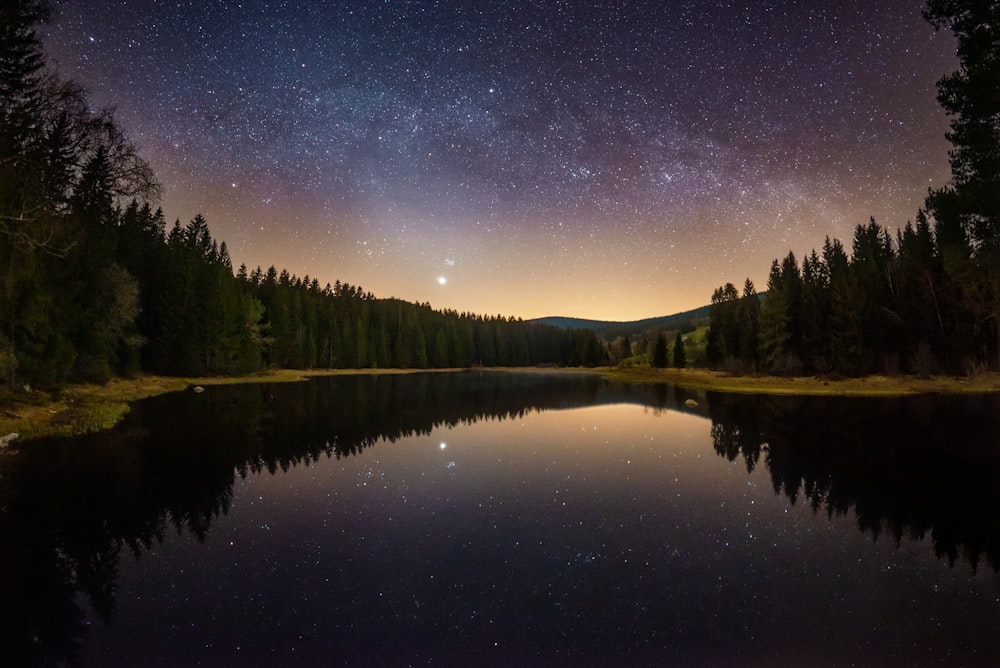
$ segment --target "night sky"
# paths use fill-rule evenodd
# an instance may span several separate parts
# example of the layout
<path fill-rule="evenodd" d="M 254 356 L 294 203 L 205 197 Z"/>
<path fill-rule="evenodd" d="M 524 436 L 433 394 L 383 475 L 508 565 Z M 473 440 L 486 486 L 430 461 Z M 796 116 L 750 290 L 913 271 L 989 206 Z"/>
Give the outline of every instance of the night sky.
<path fill-rule="evenodd" d="M 271 266 L 331 283 L 339 279 L 375 293 L 473 313 L 539 317 L 551 314 L 622 321 L 669 314 L 707 304 L 715 287 L 750 277 L 762 291 L 772 259 L 821 247 L 827 235 L 850 242 L 854 227 L 872 217 L 893 231 L 913 218 L 928 189 L 948 182 L 946 118 L 935 100 L 935 81 L 956 67 L 953 38 L 922 21 L 920 0 L 599 2 L 559 1 L 172 2 L 83 0 L 56 2 L 55 20 L 41 30 L 61 74 L 85 86 L 95 107 L 110 105 L 165 187 L 162 204 L 169 224 L 203 213 L 216 239 L 226 241 L 235 265 Z"/>

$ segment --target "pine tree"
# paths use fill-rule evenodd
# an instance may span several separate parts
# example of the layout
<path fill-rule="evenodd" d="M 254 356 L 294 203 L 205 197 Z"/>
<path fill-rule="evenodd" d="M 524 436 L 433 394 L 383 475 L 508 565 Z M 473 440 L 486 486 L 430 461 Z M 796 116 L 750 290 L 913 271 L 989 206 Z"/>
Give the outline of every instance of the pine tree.
<path fill-rule="evenodd" d="M 968 350 L 986 350 L 979 358 L 1000 367 L 1000 34 L 1000 4 L 990 0 L 929 0 L 923 16 L 937 29 L 949 28 L 956 37 L 959 70 L 938 81 L 938 101 L 951 117 L 950 131 L 946 135 L 953 147 L 949 154 L 953 184 L 931 192 L 926 201 L 926 209 L 946 228 L 961 228 L 971 243 L 970 263 L 945 256 L 944 269 L 958 285 L 966 308 L 972 316 L 972 330 Z M 937 238 L 943 253 L 960 251 L 953 234 L 949 239 Z"/>
<path fill-rule="evenodd" d="M 740 334 L 739 323 L 739 294 L 732 282 L 716 289 L 712 295 L 709 330 L 706 345 L 706 355 L 709 365 L 716 368 L 720 366 L 729 365 L 739 356 L 740 347 L 739 338 Z"/>
<path fill-rule="evenodd" d="M 802 351 L 803 361 L 810 369 L 824 373 L 830 371 L 830 279 L 828 267 L 820 258 L 814 249 L 804 260 L 802 266 L 802 313 L 801 317 Z M 831 243 L 828 237 L 826 243 Z"/>
<path fill-rule="evenodd" d="M 49 248 L 50 240 L 42 229 L 46 223 L 45 218 L 52 215 L 55 203 L 45 196 L 45 179 L 41 177 L 45 138 L 42 130 L 46 95 L 45 55 L 35 27 L 49 17 L 48 3 L 25 1 L 0 2 L 0 232 L 6 244 L 15 244 L 21 250 L 37 246 Z"/>
<path fill-rule="evenodd" d="M 897 343 L 898 320 L 893 317 L 897 288 L 894 271 L 895 253 L 888 233 L 872 219 L 865 225 L 858 225 L 855 230 L 850 270 L 857 285 L 857 296 L 859 300 L 861 332 L 860 346 L 863 363 L 860 373 L 869 373 L 876 370 L 890 372 L 899 368 L 894 353 Z"/>
<path fill-rule="evenodd" d="M 746 277 L 742 295 L 740 299 L 738 317 L 738 356 L 741 361 L 750 365 L 751 369 L 756 369 L 758 362 L 758 345 L 760 325 L 760 300 L 753 283 L 750 279 Z"/>
<path fill-rule="evenodd" d="M 951 118 L 951 128 L 946 137 L 954 147 L 949 153 L 953 184 L 931 195 L 931 203 L 938 195 L 954 193 L 958 197 L 959 210 L 967 229 L 976 241 L 990 245 L 1000 244 L 1000 33 L 1000 4 L 991 0 L 929 0 L 923 16 L 938 30 L 948 28 L 956 36 L 959 70 L 942 78 L 938 83 L 938 101 Z"/>
<path fill-rule="evenodd" d="M 941 302 L 943 273 L 935 253 L 935 244 L 926 215 L 922 211 L 918 213 L 916 227 L 908 222 L 903 230 L 897 233 L 897 258 L 899 293 L 897 314 L 904 324 L 900 332 L 908 370 L 921 374 L 928 374 L 938 369 L 937 359 L 945 350 L 944 313 Z"/>
<path fill-rule="evenodd" d="M 673 366 L 676 368 L 682 368 L 686 367 L 686 358 L 685 345 L 681 333 L 678 331 L 675 337 L 673 348 Z"/>
<path fill-rule="evenodd" d="M 444 326 L 439 326 L 436 331 L 433 342 L 433 367 L 438 368 L 447 368 L 450 364 L 449 360 L 448 339 Z"/>
<path fill-rule="evenodd" d="M 666 338 L 662 331 L 658 331 L 655 339 L 651 362 L 651 366 L 655 368 L 665 368 L 668 362 Z"/>
<path fill-rule="evenodd" d="M 830 332 L 831 366 L 834 371 L 851 375 L 860 375 L 871 361 L 867 359 L 863 332 L 862 311 L 864 298 L 855 274 L 851 269 L 849 259 L 840 240 L 827 240 L 823 251 L 823 259 L 829 273 L 830 281 Z"/>
<path fill-rule="evenodd" d="M 785 269 L 790 265 L 787 261 L 781 265 L 774 259 L 769 275 L 766 296 L 761 307 L 760 318 L 759 356 L 762 364 L 775 373 L 789 373 L 794 371 L 793 327 L 792 304 L 793 292 L 787 288 L 793 282 L 785 275 Z"/>

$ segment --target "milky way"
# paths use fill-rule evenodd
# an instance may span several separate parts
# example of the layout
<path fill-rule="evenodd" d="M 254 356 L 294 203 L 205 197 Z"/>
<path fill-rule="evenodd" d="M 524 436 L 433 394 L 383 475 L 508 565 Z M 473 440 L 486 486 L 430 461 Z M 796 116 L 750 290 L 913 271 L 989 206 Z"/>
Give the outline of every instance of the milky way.
<path fill-rule="evenodd" d="M 532 317 L 556 314 L 622 320 L 667 314 L 706 304 L 715 286 L 749 277 L 763 290 L 771 259 L 821 246 L 826 235 L 849 241 L 854 227 L 872 217 L 893 230 L 913 218 L 928 188 L 948 181 L 946 117 L 935 102 L 935 81 L 955 67 L 953 38 L 923 22 L 919 0 L 880 2 L 418 2 L 118 2 L 84 0 L 56 3 L 55 19 L 41 30 L 61 73 L 87 87 L 94 106 L 116 105 L 118 121 L 138 144 L 165 186 L 164 209 L 169 221 L 205 214 L 215 237 L 226 241 L 235 262 L 357 284 L 375 293 L 462 311 Z"/>

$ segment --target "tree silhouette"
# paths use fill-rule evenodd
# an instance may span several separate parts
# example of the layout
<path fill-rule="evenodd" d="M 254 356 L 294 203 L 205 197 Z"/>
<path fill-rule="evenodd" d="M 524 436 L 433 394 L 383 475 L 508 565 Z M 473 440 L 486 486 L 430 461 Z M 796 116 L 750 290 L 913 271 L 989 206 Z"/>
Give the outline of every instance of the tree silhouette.
<path fill-rule="evenodd" d="M 676 368 L 682 368 L 686 367 L 686 355 L 684 342 L 681 334 L 678 330 L 673 345 L 672 365 Z"/>
<path fill-rule="evenodd" d="M 668 362 L 667 345 L 666 339 L 662 331 L 658 331 L 656 336 L 653 349 L 651 364 L 654 368 L 665 368 Z"/>

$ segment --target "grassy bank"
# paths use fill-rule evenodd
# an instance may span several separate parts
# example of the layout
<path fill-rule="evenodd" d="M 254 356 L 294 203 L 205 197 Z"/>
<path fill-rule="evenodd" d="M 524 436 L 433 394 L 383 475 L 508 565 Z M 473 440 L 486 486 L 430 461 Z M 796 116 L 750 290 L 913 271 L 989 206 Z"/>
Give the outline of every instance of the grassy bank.
<path fill-rule="evenodd" d="M 972 377 L 937 376 L 922 378 L 911 376 L 872 376 L 857 378 L 790 377 L 762 376 L 734 376 L 720 372 L 701 369 L 655 369 L 647 367 L 607 368 L 601 370 L 604 377 L 623 382 L 664 382 L 691 388 L 736 393 L 848 396 L 895 396 L 930 393 L 977 393 L 1000 392 L 1000 373 L 985 373 Z"/>
<path fill-rule="evenodd" d="M 199 385 L 203 386 L 257 382 L 296 382 L 315 376 L 358 374 L 390 374 L 423 373 L 427 370 L 280 370 L 243 376 L 204 378 L 179 378 L 156 376 L 142 376 L 131 379 L 115 379 L 103 385 L 71 385 L 54 392 L 22 391 L 0 397 L 0 438 L 16 432 L 21 439 L 55 435 L 79 435 L 113 427 L 127 414 L 131 401 Z M 726 392 L 813 395 L 891 396 L 924 393 L 949 393 L 1000 392 L 1000 374 L 988 373 L 969 378 L 943 377 L 874 376 L 854 379 L 827 379 L 816 377 L 731 376 L 723 373 L 699 369 L 654 369 L 647 367 L 606 367 L 597 369 L 504 369 L 515 373 L 597 373 L 610 380 L 639 383 L 665 382 L 685 387 Z"/>
<path fill-rule="evenodd" d="M 55 391 L 20 390 L 14 393 L 0 396 L 0 438 L 15 432 L 22 439 L 50 436 L 71 436 L 89 433 L 113 427 L 127 414 L 129 402 L 170 392 L 179 391 L 198 385 L 204 386 L 264 382 L 298 382 L 311 376 L 368 373 L 390 374 L 415 373 L 410 370 L 324 370 L 320 371 L 278 370 L 241 376 L 200 378 L 182 378 L 145 375 L 134 378 L 116 378 L 103 385 L 69 385 Z"/>

